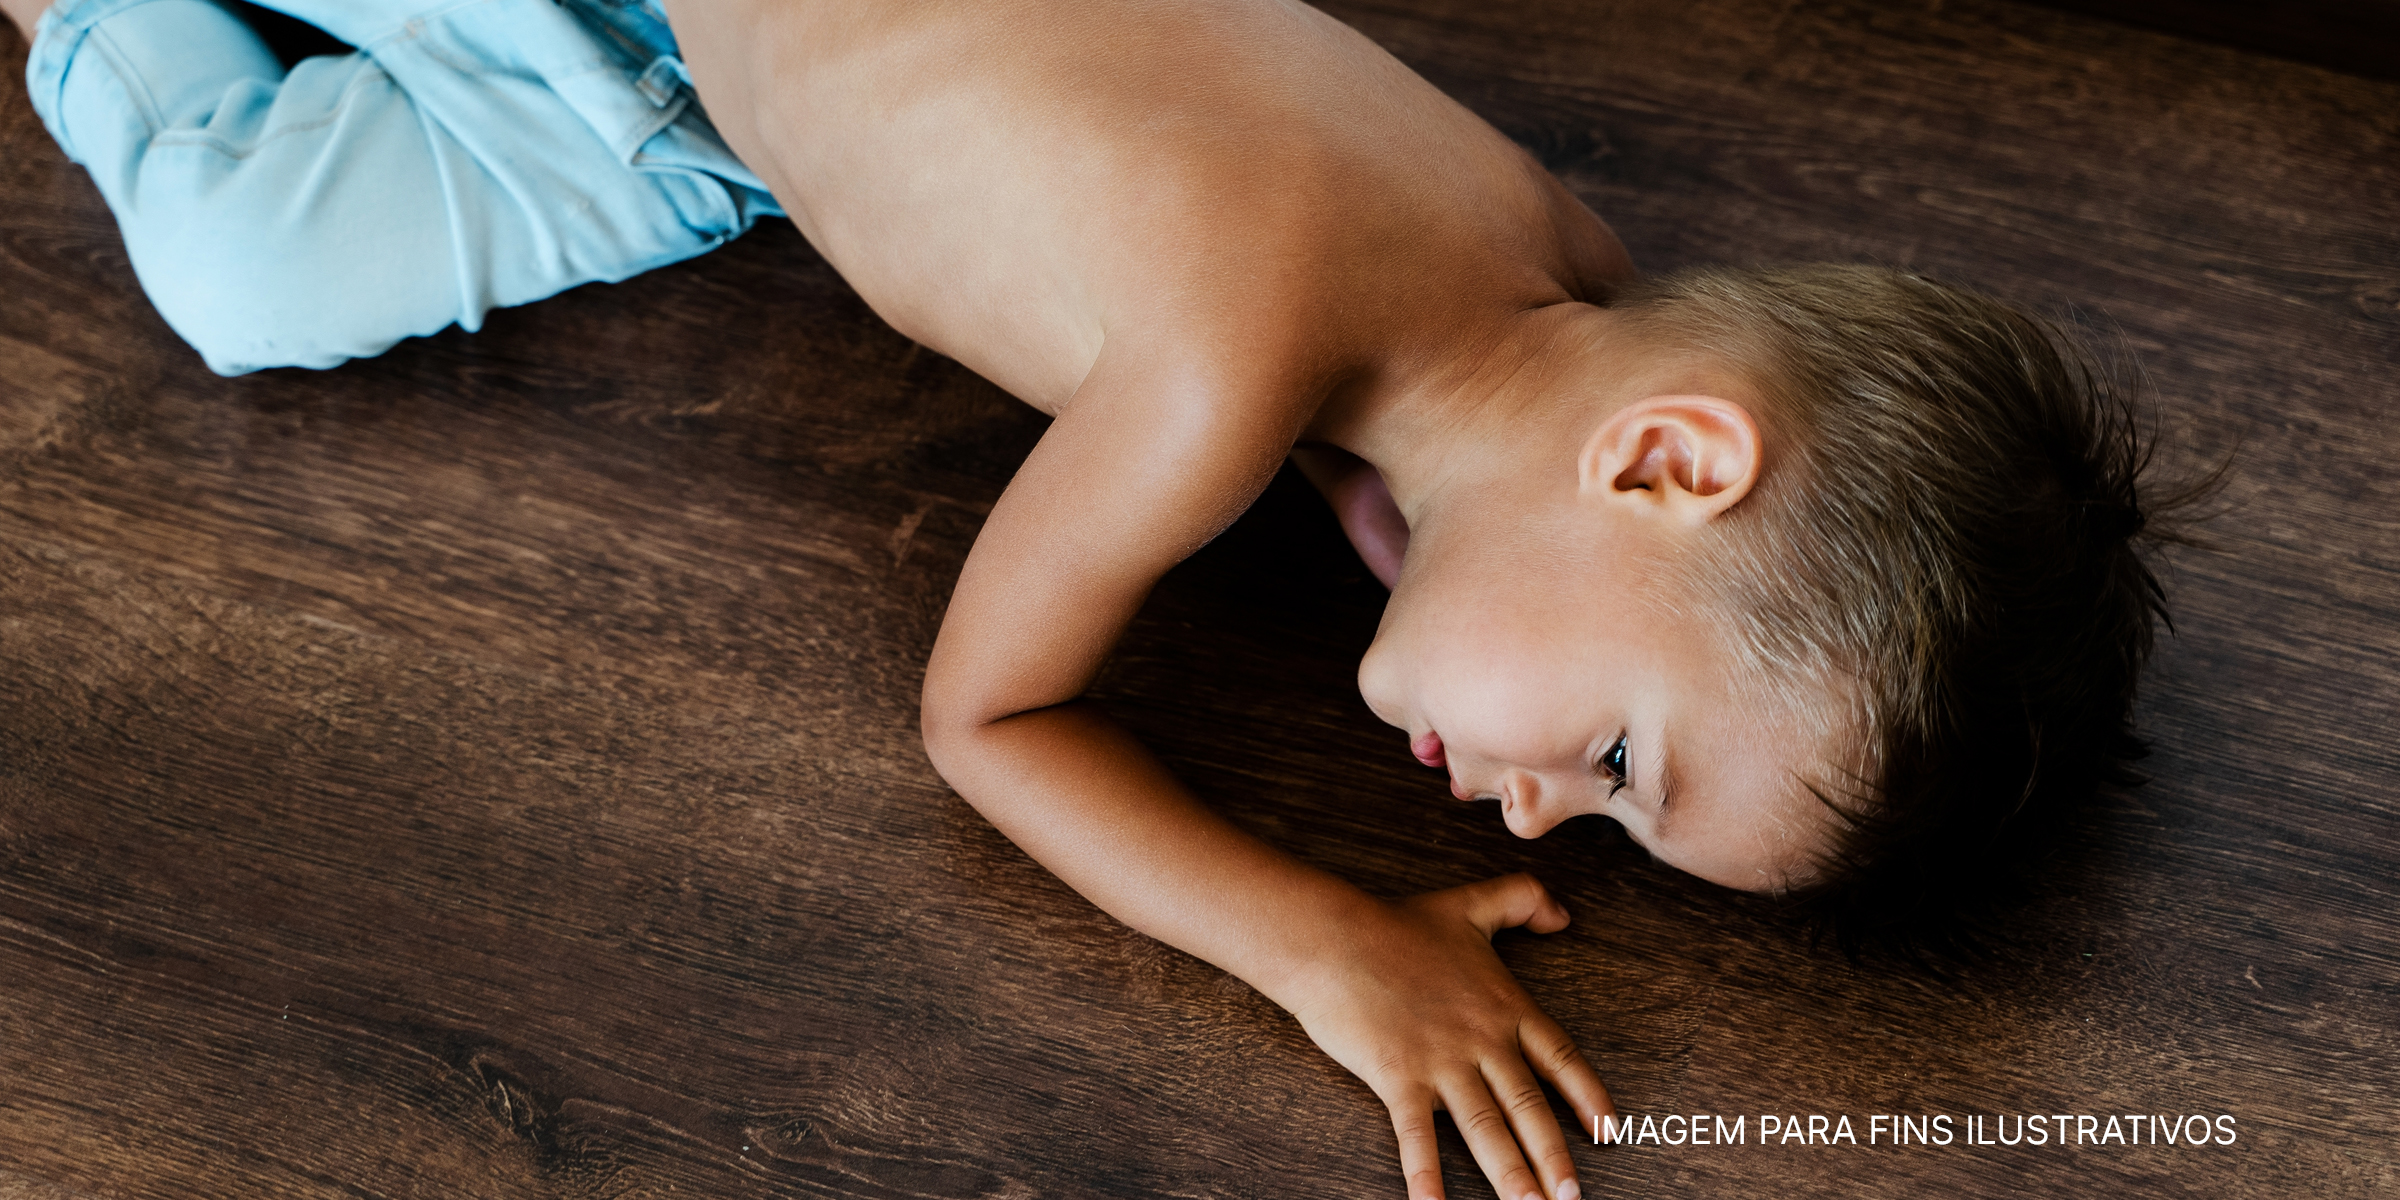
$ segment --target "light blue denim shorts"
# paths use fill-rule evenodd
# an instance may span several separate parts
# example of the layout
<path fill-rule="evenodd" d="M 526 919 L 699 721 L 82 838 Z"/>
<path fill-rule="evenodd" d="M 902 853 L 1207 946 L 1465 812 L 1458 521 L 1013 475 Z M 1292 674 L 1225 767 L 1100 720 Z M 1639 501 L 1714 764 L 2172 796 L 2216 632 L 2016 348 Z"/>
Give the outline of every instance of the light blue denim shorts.
<path fill-rule="evenodd" d="M 68 155 L 88 169 L 119 223 L 138 278 L 165 320 L 221 375 L 286 365 L 329 367 L 455 323 L 474 331 L 489 309 L 529 302 L 587 282 L 617 280 L 715 248 L 781 208 L 707 124 L 655 0 L 278 0 L 270 5 L 358 48 L 354 55 L 305 58 L 287 72 L 248 25 L 212 0 L 58 0 L 39 23 L 27 75 L 34 106 Z"/>

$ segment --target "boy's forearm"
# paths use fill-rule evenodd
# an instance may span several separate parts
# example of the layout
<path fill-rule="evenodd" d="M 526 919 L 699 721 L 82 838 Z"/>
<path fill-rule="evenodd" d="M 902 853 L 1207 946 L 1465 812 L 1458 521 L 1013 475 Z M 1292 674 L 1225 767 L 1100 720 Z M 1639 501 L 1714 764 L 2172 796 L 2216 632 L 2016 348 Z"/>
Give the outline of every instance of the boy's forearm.
<path fill-rule="evenodd" d="M 1086 898 L 1128 925 L 1230 971 L 1290 1009 L 1313 969 L 1338 956 L 1351 917 L 1379 903 L 1353 886 L 1284 854 L 1237 828 L 1196 800 L 1139 742 L 1085 701 L 1018 714 L 968 728 L 944 729 L 929 723 L 927 744 L 937 767 L 956 790 L 1008 837 Z"/>

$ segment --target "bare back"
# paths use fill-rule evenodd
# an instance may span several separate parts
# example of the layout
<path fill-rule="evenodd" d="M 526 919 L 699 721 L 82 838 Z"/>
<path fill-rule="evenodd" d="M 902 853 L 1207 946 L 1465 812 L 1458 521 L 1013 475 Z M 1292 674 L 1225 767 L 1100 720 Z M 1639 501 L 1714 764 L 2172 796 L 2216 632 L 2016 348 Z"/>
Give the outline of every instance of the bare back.
<path fill-rule="evenodd" d="M 1067 403 L 1107 342 L 1156 356 L 1305 359 L 1323 368 L 1380 371 L 1395 354 L 1533 305 L 1583 297 L 1629 268 L 1614 237 L 1527 155 L 1356 32 L 1307 6 L 1262 0 L 1216 3 L 888 0 L 866 5 L 726 0 L 673 6 L 670 13 L 702 97 L 729 142 L 786 204 L 804 234 L 892 325 L 1054 415 Z"/>

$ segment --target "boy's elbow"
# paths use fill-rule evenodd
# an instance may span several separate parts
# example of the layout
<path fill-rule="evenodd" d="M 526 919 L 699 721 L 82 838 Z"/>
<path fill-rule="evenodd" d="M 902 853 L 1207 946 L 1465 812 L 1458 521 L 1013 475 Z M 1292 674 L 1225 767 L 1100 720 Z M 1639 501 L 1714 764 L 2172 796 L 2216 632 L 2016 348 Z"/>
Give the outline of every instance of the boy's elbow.
<path fill-rule="evenodd" d="M 1005 763 L 1023 751 L 1025 744 L 1017 719 L 1057 703 L 1028 693 L 1023 681 L 1004 672 L 984 669 L 945 656 L 939 646 L 928 665 L 919 705 L 920 734 L 931 764 L 954 789 L 973 800 L 970 789 L 1011 774 Z"/>
<path fill-rule="evenodd" d="M 923 705 L 920 716 L 923 746 L 929 760 L 946 781 L 954 779 L 953 768 L 965 752 L 970 739 L 971 724 L 936 712 L 931 705 Z"/>
<path fill-rule="evenodd" d="M 961 681 L 936 665 L 929 668 L 920 701 L 920 727 L 925 751 L 938 772 L 956 788 L 967 758 L 992 718 L 977 691 L 960 685 Z"/>

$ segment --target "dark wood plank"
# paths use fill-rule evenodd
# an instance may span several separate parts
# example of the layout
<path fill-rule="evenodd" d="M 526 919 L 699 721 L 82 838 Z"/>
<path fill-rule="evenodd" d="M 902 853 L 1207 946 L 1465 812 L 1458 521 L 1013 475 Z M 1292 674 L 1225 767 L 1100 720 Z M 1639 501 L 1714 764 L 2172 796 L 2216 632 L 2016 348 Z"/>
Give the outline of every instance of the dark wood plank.
<path fill-rule="evenodd" d="M 786 1197 L 1393 1194 L 1397 1170 L 1378 1106 L 1250 989 L 1091 911 L 946 793 L 916 744 L 915 692 L 952 575 L 1042 419 L 880 325 L 786 226 L 624 285 L 588 288 L 335 371 L 211 377 L 142 302 L 105 209 L 9 87 L 0 110 L 0 1197 L 781 1195 Z M 1635 1112 L 1747 1115 L 1749 1145 L 1578 1149 L 1595 1195 L 2381 1195 L 2394 1187 L 2400 752 L 2400 457 L 2387 428 L 2400 403 L 2400 87 L 2004 0 L 1930 2 L 1381 0 L 1334 8 L 1530 147 L 1616 224 L 1644 265 L 1850 257 L 1904 264 L 2086 318 L 2141 359 L 2182 463 L 2240 449 L 2212 549 L 2175 558 L 2178 623 L 2144 695 L 2156 783 L 2095 816 L 1998 963 L 1942 982 L 1797 946 L 1754 909 L 1659 870 L 1605 824 L 1520 843 L 1405 760 L 1351 683 L 1381 599 L 1305 488 L 1290 481 L 1161 587 L 1100 691 L 1214 801 L 1276 843 L 1392 895 L 1530 866 L 1579 914 L 1565 934 L 1505 939 L 1504 954 Z M 1758 1114 L 2232 1112 L 2232 1147 L 1758 1146 Z M 1451 1142 L 1456 1193 L 1488 1195 Z"/>
<path fill-rule="evenodd" d="M 2400 78 L 2400 4 L 2390 0 L 2281 0 L 2273 4 L 2242 3 L 2237 0 L 2038 0 L 2058 8 L 2101 16 L 2137 25 L 2382 79 Z"/>

